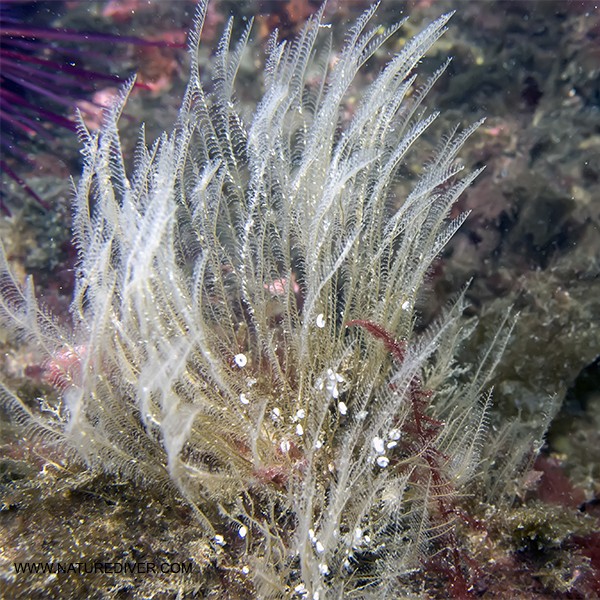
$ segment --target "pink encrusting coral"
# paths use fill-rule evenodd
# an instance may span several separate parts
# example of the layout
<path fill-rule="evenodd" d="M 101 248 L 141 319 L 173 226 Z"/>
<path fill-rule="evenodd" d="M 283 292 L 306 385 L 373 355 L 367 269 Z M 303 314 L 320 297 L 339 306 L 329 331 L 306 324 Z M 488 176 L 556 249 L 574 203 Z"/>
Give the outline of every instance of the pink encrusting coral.
<path fill-rule="evenodd" d="M 72 386 L 79 386 L 83 383 L 82 366 L 87 350 L 86 346 L 79 345 L 72 347 L 65 347 L 57 350 L 55 354 L 41 365 L 42 377 L 43 381 L 60 391 L 63 391 Z"/>

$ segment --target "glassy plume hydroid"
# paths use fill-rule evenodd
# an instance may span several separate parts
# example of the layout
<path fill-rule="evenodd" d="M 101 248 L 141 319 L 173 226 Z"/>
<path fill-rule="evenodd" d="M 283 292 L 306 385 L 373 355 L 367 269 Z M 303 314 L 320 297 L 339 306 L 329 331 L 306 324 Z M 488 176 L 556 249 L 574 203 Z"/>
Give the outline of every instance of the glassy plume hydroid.
<path fill-rule="evenodd" d="M 463 296 L 423 334 L 415 330 L 415 304 L 433 261 L 467 215 L 450 218 L 451 206 L 479 172 L 464 173 L 456 154 L 479 124 L 447 132 L 428 158 L 418 151 L 419 142 L 438 117 L 423 102 L 448 63 L 423 80 L 417 71 L 418 62 L 444 31 L 450 14 L 440 17 L 403 46 L 360 93 L 358 105 L 347 111 L 347 100 L 366 64 L 403 24 L 382 28 L 370 24 L 376 7 L 367 10 L 347 32 L 342 50 L 333 52 L 321 9 L 292 43 L 269 39 L 262 96 L 250 115 L 236 98 L 236 79 L 249 38 L 251 25 L 234 45 L 230 20 L 213 59 L 210 85 L 201 82 L 198 47 L 207 2 L 202 2 L 190 37 L 191 77 L 175 127 L 148 146 L 142 129 L 131 172 L 127 171 L 117 126 L 131 83 L 97 134 L 80 127 L 85 164 L 75 192 L 74 238 L 79 250 L 79 267 L 72 307 L 73 327 L 60 326 L 36 301 L 31 280 L 21 287 L 2 253 L 2 320 L 45 354 L 45 375 L 57 391 L 44 412 L 3 385 L 1 398 L 24 428 L 62 447 L 90 467 L 184 496 L 208 534 L 221 543 L 237 542 L 240 575 L 258 597 L 393 597 L 432 554 L 440 557 L 458 594 L 467 588 L 455 538 L 458 501 L 481 471 L 483 449 L 493 442 L 486 426 L 490 400 L 484 389 L 510 331 L 502 326 L 475 367 L 459 366 L 453 356 L 457 346 L 474 324 L 462 322 Z M 409 194 L 398 197 L 403 166 L 420 164 Z M 514 468 L 522 452 L 507 462 Z"/>

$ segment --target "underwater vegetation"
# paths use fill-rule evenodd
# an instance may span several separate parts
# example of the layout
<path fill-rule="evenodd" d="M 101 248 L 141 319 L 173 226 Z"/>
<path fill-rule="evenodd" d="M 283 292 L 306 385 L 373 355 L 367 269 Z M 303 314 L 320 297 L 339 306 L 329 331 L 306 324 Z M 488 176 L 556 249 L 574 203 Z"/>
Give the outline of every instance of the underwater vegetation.
<path fill-rule="evenodd" d="M 85 165 L 75 190 L 73 230 L 79 257 L 70 324 L 60 322 L 36 299 L 32 280 L 20 283 L 2 251 L 0 317 L 7 334 L 38 356 L 38 385 L 5 380 L 0 388 L 3 409 L 40 456 L 58 470 L 103 474 L 161 501 L 149 503 L 148 512 L 163 520 L 172 505 L 185 501 L 187 524 L 205 544 L 190 551 L 209 579 L 211 569 L 222 579 L 214 597 L 305 598 L 468 597 L 483 591 L 487 569 L 511 568 L 472 558 L 474 545 L 510 520 L 493 512 L 513 501 L 515 483 L 539 448 L 553 406 L 525 429 L 518 420 L 492 428 L 493 401 L 488 382 L 510 337 L 512 318 L 508 314 L 489 334 L 476 364 L 461 364 L 459 348 L 478 326 L 464 316 L 465 294 L 422 332 L 415 307 L 436 258 L 468 215 L 450 216 L 456 200 L 481 171 L 466 172 L 457 156 L 479 123 L 434 134 L 438 113 L 426 109 L 427 94 L 448 66 L 446 61 L 432 74 L 421 74 L 417 65 L 446 29 L 450 14 L 438 18 L 405 44 L 361 91 L 354 106 L 348 102 L 360 74 L 402 27 L 403 21 L 385 29 L 371 22 L 377 7 L 370 8 L 348 29 L 342 49 L 334 51 L 321 9 L 290 43 L 269 39 L 262 95 L 251 113 L 236 100 L 237 80 L 252 24 L 234 44 L 230 20 L 216 50 L 209 82 L 200 69 L 198 49 L 207 3 L 202 1 L 190 38 L 191 75 L 174 129 L 148 146 L 142 129 L 131 169 L 127 168 L 117 125 L 133 80 L 108 114 L 100 133 L 79 127 Z M 546 525 L 544 508 L 514 519 L 515 545 L 534 553 L 539 540 L 559 546 L 568 535 L 563 527 Z M 203 593 L 198 583 L 179 590 L 180 596 Z M 19 576 L 3 574 L 12 584 Z"/>

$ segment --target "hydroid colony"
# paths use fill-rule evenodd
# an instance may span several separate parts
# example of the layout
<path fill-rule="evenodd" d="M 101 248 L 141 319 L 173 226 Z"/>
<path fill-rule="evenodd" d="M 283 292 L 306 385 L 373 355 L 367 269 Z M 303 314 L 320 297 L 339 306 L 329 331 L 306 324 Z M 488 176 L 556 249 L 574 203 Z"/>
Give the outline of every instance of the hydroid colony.
<path fill-rule="evenodd" d="M 421 58 L 443 33 L 450 15 L 440 17 L 407 43 L 360 93 L 360 100 L 350 117 L 343 109 L 360 70 L 403 24 L 383 28 L 371 25 L 373 6 L 348 30 L 342 51 L 333 52 L 321 9 L 292 43 L 269 42 L 262 97 L 249 116 L 236 99 L 236 79 L 251 28 L 233 45 L 230 21 L 216 50 L 210 87 L 201 83 L 197 50 L 206 8 L 202 2 L 191 35 L 191 77 L 175 128 L 147 147 L 142 129 L 132 172 L 126 170 L 117 124 L 131 84 L 110 112 L 99 135 L 81 128 L 86 163 L 75 193 L 74 237 L 79 249 L 79 270 L 72 307 L 73 329 L 58 325 L 36 301 L 30 280 L 22 287 L 12 276 L 2 253 L 2 320 L 46 355 L 46 374 L 57 390 L 44 412 L 3 386 L 2 401 L 29 432 L 59 446 L 90 467 L 182 495 L 193 507 L 208 536 L 225 544 L 237 539 L 240 554 L 235 566 L 251 594 L 263 598 L 398 597 L 406 592 L 405 584 L 435 553 L 457 594 L 469 584 L 454 532 L 460 499 L 482 470 L 481 452 L 494 443 L 488 436 L 486 383 L 509 333 L 503 327 L 472 369 L 456 365 L 454 350 L 468 332 L 462 320 L 463 298 L 423 335 L 415 331 L 415 303 L 432 262 L 465 218 L 450 219 L 449 210 L 478 172 L 464 174 L 456 154 L 479 124 L 447 133 L 426 163 L 414 147 L 438 116 L 423 106 L 428 92 L 448 63 L 424 80 L 415 71 Z M 397 198 L 399 170 L 417 156 L 423 167 L 408 196 Z M 517 452 L 506 464 L 514 468 L 521 455 Z"/>

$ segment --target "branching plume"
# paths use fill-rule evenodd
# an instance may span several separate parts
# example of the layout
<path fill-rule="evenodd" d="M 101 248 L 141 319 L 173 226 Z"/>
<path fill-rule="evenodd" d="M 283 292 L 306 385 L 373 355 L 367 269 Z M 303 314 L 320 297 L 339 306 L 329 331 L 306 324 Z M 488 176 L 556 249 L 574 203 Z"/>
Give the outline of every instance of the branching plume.
<path fill-rule="evenodd" d="M 407 578 L 431 556 L 441 557 L 458 593 L 465 589 L 463 558 L 444 549 L 453 548 L 458 502 L 479 472 L 482 448 L 489 443 L 487 380 L 508 338 L 510 327 L 500 327 L 480 365 L 460 368 L 452 356 L 471 327 L 463 322 L 463 296 L 423 334 L 417 333 L 415 305 L 432 263 L 467 215 L 450 218 L 451 206 L 480 171 L 464 172 L 457 153 L 480 123 L 448 132 L 428 157 L 418 145 L 438 117 L 424 105 L 429 91 L 448 63 L 427 77 L 417 71 L 422 57 L 444 32 L 451 14 L 441 16 L 403 46 L 367 85 L 360 74 L 403 23 L 384 29 L 371 23 L 376 7 L 368 9 L 347 32 L 342 49 L 334 52 L 320 9 L 292 42 L 269 41 L 261 98 L 250 113 L 236 96 L 236 80 L 249 38 L 251 24 L 234 44 L 230 20 L 214 55 L 210 85 L 200 74 L 198 48 L 207 3 L 202 1 L 190 36 L 191 76 L 175 128 L 148 146 L 141 130 L 132 171 L 127 170 L 117 125 L 133 81 L 123 91 L 98 134 L 80 127 L 85 165 L 75 191 L 73 231 L 80 258 L 70 328 L 59 325 L 36 301 L 31 280 L 22 286 L 11 273 L 3 252 L 0 313 L 4 322 L 45 355 L 45 374 L 56 390 L 55 411 L 41 410 L 3 385 L 2 401 L 29 433 L 59 445 L 89 467 L 182 495 L 193 507 L 208 536 L 241 542 L 240 574 L 257 598 L 391 598 L 400 595 Z M 410 164 L 421 165 L 408 194 L 406 176 Z M 358 104 L 350 107 L 347 100 L 361 82 Z"/>

